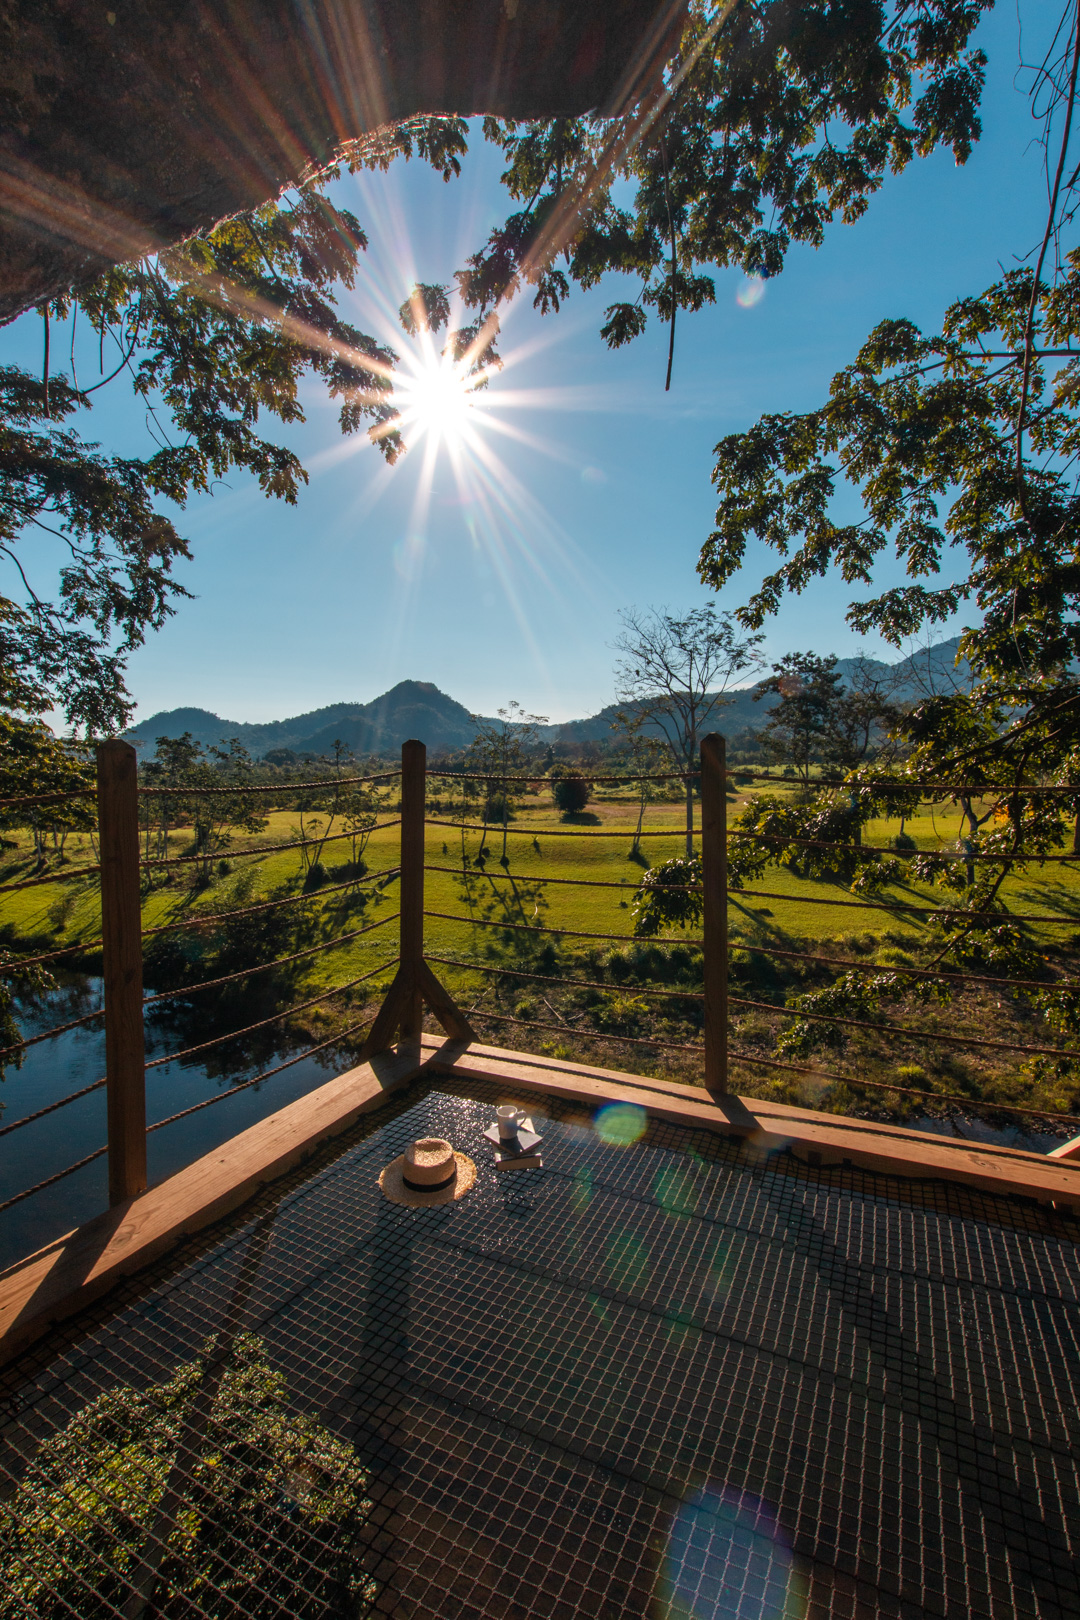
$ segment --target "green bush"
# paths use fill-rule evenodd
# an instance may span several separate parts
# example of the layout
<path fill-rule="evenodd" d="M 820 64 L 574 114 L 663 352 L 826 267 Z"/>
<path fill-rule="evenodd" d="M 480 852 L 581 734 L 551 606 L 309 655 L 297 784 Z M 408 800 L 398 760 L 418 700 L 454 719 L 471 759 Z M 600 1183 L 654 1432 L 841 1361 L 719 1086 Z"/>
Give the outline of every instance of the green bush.
<path fill-rule="evenodd" d="M 588 804 L 592 793 L 592 784 L 577 772 L 557 777 L 553 784 L 553 797 L 555 805 L 563 814 L 577 814 L 584 810 Z"/>

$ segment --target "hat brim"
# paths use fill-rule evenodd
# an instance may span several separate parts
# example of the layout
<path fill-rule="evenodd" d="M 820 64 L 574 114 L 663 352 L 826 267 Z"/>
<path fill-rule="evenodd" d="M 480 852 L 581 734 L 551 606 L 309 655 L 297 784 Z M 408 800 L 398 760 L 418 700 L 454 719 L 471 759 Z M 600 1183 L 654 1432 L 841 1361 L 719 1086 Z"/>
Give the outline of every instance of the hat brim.
<path fill-rule="evenodd" d="M 473 1188 L 476 1178 L 476 1164 L 467 1154 L 455 1151 L 457 1170 L 454 1181 L 449 1185 L 430 1192 L 419 1192 L 405 1185 L 403 1178 L 405 1160 L 403 1154 L 384 1168 L 379 1177 L 379 1186 L 385 1197 L 398 1204 L 413 1208 L 436 1207 L 460 1200 Z"/>

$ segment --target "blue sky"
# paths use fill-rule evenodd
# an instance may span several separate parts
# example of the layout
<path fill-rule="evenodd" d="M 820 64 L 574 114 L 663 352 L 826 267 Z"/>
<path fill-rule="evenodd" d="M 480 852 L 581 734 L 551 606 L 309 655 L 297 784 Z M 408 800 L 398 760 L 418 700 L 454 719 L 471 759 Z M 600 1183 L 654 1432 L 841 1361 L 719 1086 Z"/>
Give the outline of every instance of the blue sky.
<path fill-rule="evenodd" d="M 833 225 L 821 250 L 793 248 L 785 271 L 750 308 L 739 302 L 742 274 L 719 272 L 716 306 L 680 319 L 672 390 L 663 392 L 667 334 L 657 324 L 627 349 L 611 353 L 597 336 L 607 303 L 631 295 L 616 277 L 587 296 L 575 291 L 559 316 L 538 317 L 523 297 L 508 310 L 500 348 L 507 365 L 472 414 L 495 465 L 471 457 L 461 478 L 444 449 L 431 467 L 419 445 L 390 470 L 363 436 L 342 440 L 334 407 L 314 385 L 306 390 L 307 423 L 287 435 L 312 474 L 296 508 L 266 500 L 241 476 L 189 506 L 181 521 L 195 557 L 177 576 L 195 597 L 132 660 L 129 681 L 140 715 L 192 703 L 239 721 L 278 718 L 341 700 L 366 701 L 405 677 L 433 681 L 472 709 L 489 713 L 510 698 L 556 720 L 589 713 L 608 702 L 619 608 L 664 605 L 680 611 L 709 598 L 694 576 L 696 558 L 712 519 L 711 450 L 721 435 L 747 427 L 763 412 L 809 408 L 877 320 L 898 315 L 935 327 L 950 300 L 987 285 L 1041 234 L 1045 196 L 1042 159 L 1017 69 L 1017 24 L 1014 9 L 1000 5 L 979 30 L 990 61 L 982 140 L 964 169 L 942 152 L 889 179 L 856 226 Z M 390 321 L 415 279 L 446 282 L 507 209 L 496 154 L 478 141 L 460 180 L 448 185 L 416 163 L 339 182 L 333 196 L 358 215 L 370 239 L 353 292 L 340 300 L 347 318 L 405 350 L 409 340 Z M 768 628 L 766 651 L 883 652 L 850 632 L 844 617 L 851 590 L 828 579 L 787 605 Z M 95 436 L 117 450 L 145 445 L 143 421 L 116 384 L 100 397 L 90 425 Z M 26 317 L 3 335 L 7 358 L 40 365 L 40 323 Z M 754 589 L 766 560 L 752 549 L 743 576 L 723 594 L 720 606 L 735 607 Z M 56 560 L 45 545 L 34 578 L 45 589 Z"/>

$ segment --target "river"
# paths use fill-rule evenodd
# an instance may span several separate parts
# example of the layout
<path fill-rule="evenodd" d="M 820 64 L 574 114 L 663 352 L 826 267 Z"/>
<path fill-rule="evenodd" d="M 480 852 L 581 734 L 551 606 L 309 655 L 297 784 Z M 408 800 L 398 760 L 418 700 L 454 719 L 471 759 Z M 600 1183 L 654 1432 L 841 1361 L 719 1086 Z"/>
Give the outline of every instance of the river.
<path fill-rule="evenodd" d="M 322 1084 L 349 1065 L 341 1049 L 330 1049 L 162 1129 L 148 1136 L 148 1178 L 153 1185 L 266 1116 Z M 0 1139 L 0 1202 L 86 1156 L 107 1141 L 105 1088 Z M 103 1019 L 28 1048 L 21 1069 L 9 1068 L 0 1090 L 3 1111 L 0 1126 L 5 1126 L 95 1081 L 106 1073 Z M 107 1205 L 107 1157 L 103 1157 L 0 1214 L 0 1269 L 102 1211 Z M 305 1046 L 280 1037 L 277 1056 L 266 1054 L 226 1078 L 211 1074 L 199 1058 L 167 1065 L 147 1073 L 147 1120 L 149 1125 L 207 1098 L 234 1091 L 235 1086 Z M 17 1016 L 24 1038 L 69 1021 L 102 1005 L 101 979 L 67 972 L 59 988 L 19 1004 Z M 198 1029 L 188 1022 L 189 1039 L 178 1038 L 175 1015 L 149 1010 L 146 1020 L 146 1051 L 148 1060 L 199 1040 Z"/>

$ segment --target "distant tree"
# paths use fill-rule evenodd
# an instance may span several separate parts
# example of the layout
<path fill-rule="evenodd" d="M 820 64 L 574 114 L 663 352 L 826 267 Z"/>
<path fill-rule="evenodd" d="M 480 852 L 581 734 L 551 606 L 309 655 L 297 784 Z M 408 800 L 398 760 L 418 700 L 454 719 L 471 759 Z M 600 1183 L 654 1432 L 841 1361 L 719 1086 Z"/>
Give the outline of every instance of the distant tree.
<path fill-rule="evenodd" d="M 617 701 L 663 739 L 672 760 L 685 775 L 686 858 L 693 858 L 693 792 L 700 742 L 730 700 L 725 694 L 737 675 L 761 666 L 757 649 L 763 637 L 755 634 L 739 638 L 732 615 L 716 610 L 711 603 L 678 617 L 661 610 L 630 610 L 621 614 L 624 629 L 614 646 L 621 655 L 615 670 Z"/>
<path fill-rule="evenodd" d="M 670 759 L 663 740 L 645 731 L 645 715 L 619 710 L 612 725 L 619 739 L 613 761 L 615 768 L 626 772 L 630 785 L 634 788 L 638 803 L 638 814 L 629 859 L 642 863 L 641 836 L 646 805 L 662 795 L 664 786 L 654 779 Z"/>
<path fill-rule="evenodd" d="M 777 698 L 759 735 L 765 756 L 779 763 L 793 765 L 808 787 L 811 766 L 832 757 L 836 742 L 842 692 L 842 676 L 835 671 L 837 657 L 797 652 L 786 654 L 772 666 L 773 672 L 754 693 L 755 703 L 771 696 Z"/>
<path fill-rule="evenodd" d="M 555 805 L 565 816 L 579 814 L 585 809 L 589 802 L 592 792 L 592 783 L 578 771 L 557 768 L 552 774 L 552 792 Z"/>
<path fill-rule="evenodd" d="M 498 709 L 495 721 L 478 716 L 471 717 L 477 728 L 474 739 L 458 758 L 458 764 L 467 777 L 477 782 L 482 790 L 484 821 L 500 821 L 502 826 L 502 849 L 500 864 L 508 866 L 507 848 L 508 824 L 513 804 L 520 796 L 520 784 L 506 779 L 526 774 L 533 765 L 540 745 L 539 727 L 547 723 L 546 717 L 528 714 L 517 701 L 511 700 L 506 707 Z M 486 841 L 486 829 L 479 852 L 482 858 Z"/>
<path fill-rule="evenodd" d="M 80 788 L 94 788 L 94 770 L 85 749 L 79 743 L 56 737 L 43 722 L 21 720 L 0 710 L 0 797 L 45 796 L 70 793 Z M 96 827 L 96 798 L 92 791 L 75 798 L 37 805 L 0 807 L 0 828 L 29 828 L 39 863 L 46 861 L 50 840 L 54 854 L 61 855 L 67 835 L 73 831 L 92 832 Z"/>
<path fill-rule="evenodd" d="M 832 713 L 828 746 L 829 756 L 845 769 L 852 769 L 865 763 L 883 762 L 886 752 L 893 763 L 900 756 L 901 744 L 896 734 L 902 724 L 907 707 L 896 700 L 897 678 L 863 657 L 854 660 L 849 674 L 840 691 Z"/>

